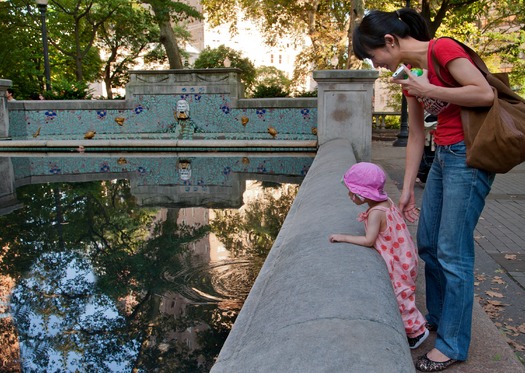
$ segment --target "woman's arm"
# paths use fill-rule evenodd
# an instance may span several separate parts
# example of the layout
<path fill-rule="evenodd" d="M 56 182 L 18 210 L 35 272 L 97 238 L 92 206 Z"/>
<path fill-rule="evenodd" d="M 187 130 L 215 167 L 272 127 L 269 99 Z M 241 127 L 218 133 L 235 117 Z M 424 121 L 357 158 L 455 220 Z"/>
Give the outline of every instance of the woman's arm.
<path fill-rule="evenodd" d="M 453 77 L 462 87 L 443 87 L 431 84 L 428 80 L 426 70 L 423 75 L 419 77 L 409 74 L 408 79 L 404 80 L 402 84 L 403 88 L 407 90 L 410 95 L 427 97 L 440 100 L 461 106 L 472 107 L 491 106 L 494 99 L 494 94 L 492 89 L 480 71 L 467 58 L 456 58 L 447 63 L 446 67 Z"/>
<path fill-rule="evenodd" d="M 415 182 L 422 157 L 425 141 L 424 118 L 424 109 L 415 97 L 407 97 L 407 101 L 409 113 L 409 135 L 406 149 L 405 172 L 403 182 L 403 187 L 400 199 L 398 205 L 406 220 L 413 222 L 418 218 L 420 212 L 416 209 L 414 191 Z"/>

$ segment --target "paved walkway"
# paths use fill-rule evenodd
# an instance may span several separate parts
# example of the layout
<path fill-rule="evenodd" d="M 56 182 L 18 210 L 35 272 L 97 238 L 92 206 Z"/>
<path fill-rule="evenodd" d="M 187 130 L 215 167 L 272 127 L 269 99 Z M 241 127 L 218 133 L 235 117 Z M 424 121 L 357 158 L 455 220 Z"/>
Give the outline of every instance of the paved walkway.
<path fill-rule="evenodd" d="M 481 373 L 485 372 L 502 373 L 525 372 L 525 367 L 518 359 L 525 363 L 525 163 L 506 174 L 497 175 L 475 233 L 476 245 L 476 297 L 480 303 L 475 303 L 473 325 L 473 337 L 468 361 L 449 368 L 447 372 L 458 372 Z M 394 201 L 398 198 L 403 179 L 405 148 L 392 146 L 392 141 L 372 141 L 372 161 L 381 165 L 390 177 L 386 190 Z M 417 297 L 420 308 L 424 311 L 424 288 L 423 275 L 420 267 Z M 435 333 L 431 333 L 431 337 L 418 349 L 413 352 L 414 359 L 432 348 Z M 416 187 L 416 199 L 420 201 L 424 185 Z M 412 233 L 415 234 L 416 226 L 411 225 Z"/>

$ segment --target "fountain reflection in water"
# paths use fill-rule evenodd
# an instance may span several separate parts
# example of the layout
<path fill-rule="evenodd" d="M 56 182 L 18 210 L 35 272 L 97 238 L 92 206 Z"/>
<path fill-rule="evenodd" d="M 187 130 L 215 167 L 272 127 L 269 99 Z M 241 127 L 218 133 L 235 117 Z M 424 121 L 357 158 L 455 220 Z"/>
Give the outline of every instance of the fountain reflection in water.
<path fill-rule="evenodd" d="M 1 358 L 16 371 L 54 371 L 109 372 L 151 371 L 204 372 L 209 371 L 262 265 L 297 190 L 296 186 L 276 186 L 268 182 L 283 179 L 298 184 L 312 161 L 311 157 L 282 158 L 240 157 L 218 160 L 184 157 L 185 170 L 191 165 L 192 174 L 176 175 L 181 159 L 138 158 L 116 156 L 107 158 L 73 160 L 67 157 L 12 158 L 12 175 L 17 197 L 4 198 L 10 205 L 9 213 L 0 217 L 0 275 L 4 286 L 0 295 L 5 301 L 10 295 L 10 303 L 3 309 L 1 346 L 12 346 L 10 338 L 19 345 Z M 217 168 L 212 174 L 202 173 L 204 165 Z"/>

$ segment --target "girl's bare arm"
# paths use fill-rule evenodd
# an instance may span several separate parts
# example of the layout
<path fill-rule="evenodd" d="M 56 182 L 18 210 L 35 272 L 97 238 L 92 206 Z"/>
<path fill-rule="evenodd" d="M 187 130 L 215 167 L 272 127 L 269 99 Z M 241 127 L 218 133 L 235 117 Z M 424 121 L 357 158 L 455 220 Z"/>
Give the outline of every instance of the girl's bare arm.
<path fill-rule="evenodd" d="M 385 214 L 383 211 L 371 210 L 368 217 L 368 222 L 365 236 L 357 236 L 345 234 L 333 234 L 329 237 L 329 241 L 333 243 L 336 242 L 345 242 L 354 244 L 362 246 L 370 247 L 374 246 L 376 240 L 380 230 L 382 218 Z"/>

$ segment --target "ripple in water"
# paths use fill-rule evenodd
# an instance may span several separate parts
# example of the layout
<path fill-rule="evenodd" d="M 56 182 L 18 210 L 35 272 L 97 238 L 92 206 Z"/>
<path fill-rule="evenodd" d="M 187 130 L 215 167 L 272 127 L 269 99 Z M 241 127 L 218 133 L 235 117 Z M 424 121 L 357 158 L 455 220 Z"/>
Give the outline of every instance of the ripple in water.
<path fill-rule="evenodd" d="M 227 302 L 243 303 L 253 285 L 260 268 L 254 261 L 245 259 L 237 259 L 233 260 L 220 261 L 193 266 L 172 274 L 167 271 L 164 274 L 164 279 L 174 285 L 174 290 L 185 298 L 195 303 L 203 304 Z"/>

